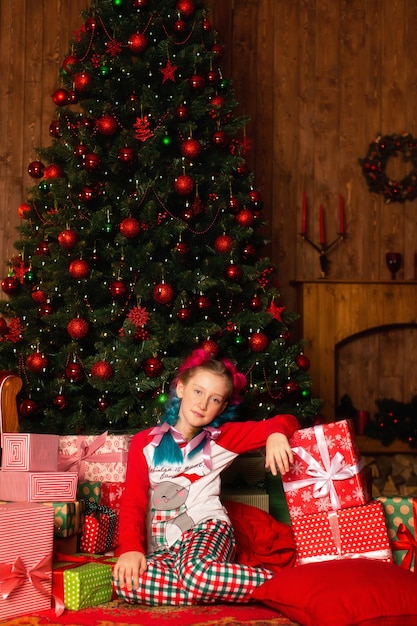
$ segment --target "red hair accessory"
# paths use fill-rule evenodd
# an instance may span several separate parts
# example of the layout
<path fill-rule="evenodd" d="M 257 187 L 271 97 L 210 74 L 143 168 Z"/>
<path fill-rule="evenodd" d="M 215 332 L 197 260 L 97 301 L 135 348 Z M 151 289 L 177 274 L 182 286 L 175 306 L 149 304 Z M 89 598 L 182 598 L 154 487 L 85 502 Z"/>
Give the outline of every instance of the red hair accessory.
<path fill-rule="evenodd" d="M 241 399 L 241 393 L 246 386 L 247 382 L 246 376 L 238 371 L 235 365 L 228 359 L 219 359 L 224 365 L 231 375 L 233 383 L 233 393 L 229 403 L 232 405 L 236 405 L 240 403 Z M 175 379 L 174 384 L 178 379 L 178 375 L 188 369 L 202 366 L 213 358 L 211 353 L 209 351 L 202 349 L 197 349 L 192 352 L 192 354 L 185 359 L 178 369 L 178 374 Z"/>

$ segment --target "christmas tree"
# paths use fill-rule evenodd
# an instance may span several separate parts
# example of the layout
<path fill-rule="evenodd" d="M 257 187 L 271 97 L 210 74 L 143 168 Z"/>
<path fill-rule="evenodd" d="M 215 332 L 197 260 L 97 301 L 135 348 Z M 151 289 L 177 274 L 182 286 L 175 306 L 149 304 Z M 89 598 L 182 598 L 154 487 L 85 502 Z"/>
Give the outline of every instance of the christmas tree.
<path fill-rule="evenodd" d="M 251 143 L 245 134 L 246 119 L 234 114 L 236 103 L 231 81 L 222 76 L 221 63 L 224 49 L 210 20 L 207 6 L 200 0 L 94 0 L 62 63 L 58 85 L 52 96 L 57 110 L 49 129 L 52 141 L 27 168 L 34 182 L 18 209 L 22 220 L 14 257 L 0 286 L 8 297 L 2 302 L 0 367 L 18 372 L 24 381 L 19 407 L 22 428 L 38 432 L 94 433 L 104 429 L 129 432 L 157 422 L 169 392 L 169 385 L 181 360 L 196 346 L 233 360 L 248 377 L 248 386 L 241 418 L 264 419 L 278 412 L 293 412 L 304 425 L 310 425 L 321 403 L 310 396 L 309 359 L 302 353 L 302 344 L 291 341 L 291 326 L 297 316 L 281 304 L 276 269 L 265 255 L 263 199 L 245 159 Z"/>

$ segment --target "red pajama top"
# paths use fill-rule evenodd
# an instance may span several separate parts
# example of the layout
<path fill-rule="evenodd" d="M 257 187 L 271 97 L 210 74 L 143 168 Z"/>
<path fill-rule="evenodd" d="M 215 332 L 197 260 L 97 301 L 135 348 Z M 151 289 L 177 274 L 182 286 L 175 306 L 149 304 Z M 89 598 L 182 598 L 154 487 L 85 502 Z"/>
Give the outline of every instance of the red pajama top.
<path fill-rule="evenodd" d="M 273 433 L 283 433 L 289 438 L 300 427 L 296 417 L 285 413 L 263 421 L 228 422 L 217 428 L 208 427 L 199 435 L 204 441 L 203 448 L 189 458 L 188 453 L 198 435 L 190 442 L 179 443 L 185 460 L 178 464 L 165 463 L 156 467 L 153 462 L 154 450 L 162 435 L 160 427 L 150 428 L 138 433 L 133 437 L 129 450 L 125 487 L 120 506 L 119 554 L 129 551 L 138 551 L 146 554 L 171 545 L 187 530 L 209 519 L 229 520 L 227 513 L 220 500 L 221 479 L 220 474 L 239 455 L 265 446 L 268 436 Z M 173 427 L 171 431 L 175 441 L 183 438 Z M 163 424 L 162 429 L 169 428 Z"/>

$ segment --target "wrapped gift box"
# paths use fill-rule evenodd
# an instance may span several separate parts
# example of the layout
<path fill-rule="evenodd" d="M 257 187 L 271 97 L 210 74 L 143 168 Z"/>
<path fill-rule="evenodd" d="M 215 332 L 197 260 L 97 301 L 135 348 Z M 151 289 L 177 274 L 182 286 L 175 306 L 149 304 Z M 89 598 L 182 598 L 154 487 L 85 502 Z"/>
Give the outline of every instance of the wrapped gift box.
<path fill-rule="evenodd" d="M 58 435 L 23 433 L 3 433 L 2 466 L 2 470 L 27 471 L 47 471 L 56 472 L 58 469 Z"/>
<path fill-rule="evenodd" d="M 108 602 L 113 598 L 112 579 L 112 568 L 117 559 L 110 557 L 102 557 L 98 555 L 89 555 L 78 554 L 69 556 L 65 559 L 66 555 L 58 555 L 66 562 L 55 562 L 53 568 L 53 594 L 62 600 L 67 609 L 78 610 Z"/>
<path fill-rule="evenodd" d="M 289 514 L 292 522 L 299 517 L 329 510 L 352 507 L 368 503 L 371 498 L 368 487 L 367 473 L 363 468 L 352 423 L 349 419 L 297 430 L 289 441 L 294 455 L 294 460 L 288 472 L 282 476 L 283 486 L 288 506 Z"/>
<path fill-rule="evenodd" d="M 24 503 L 0 504 L 0 619 L 14 618 L 34 611 L 50 609 L 51 605 L 51 593 L 52 583 L 51 579 L 53 534 L 53 521 L 54 513 L 52 507 L 38 504 Z M 11 576 L 13 567 L 22 575 L 16 579 Z"/>
<path fill-rule="evenodd" d="M 50 504 L 54 509 L 54 538 L 63 538 L 78 534 L 82 532 L 84 523 L 86 504 L 85 500 L 79 500 L 81 501 L 67 502 L 54 502 Z"/>
<path fill-rule="evenodd" d="M 383 505 L 386 522 L 392 550 L 394 563 L 412 571 L 417 571 L 415 562 L 417 557 L 417 498 L 396 496 L 389 497 L 385 496 L 380 496 L 376 498 Z"/>
<path fill-rule="evenodd" d="M 44 502 L 59 501 L 66 502 L 75 501 L 76 497 L 78 474 L 73 472 L 36 472 L 6 471 L 0 470 L 0 499 L 12 502 Z"/>
<path fill-rule="evenodd" d="M 94 482 L 86 481 L 84 482 L 79 482 L 77 489 L 77 500 L 86 500 L 100 504 L 101 498 L 102 482 Z"/>
<path fill-rule="evenodd" d="M 105 432 L 98 436 L 78 436 L 72 435 L 59 437 L 58 469 L 62 471 L 78 471 L 80 482 L 88 481 L 97 482 L 125 482 L 127 457 L 132 435 L 110 435 Z"/>
<path fill-rule="evenodd" d="M 89 504 L 93 512 L 86 515 L 83 532 L 80 538 L 80 551 L 93 554 L 101 554 L 113 548 L 117 545 L 118 535 L 118 516 L 116 511 L 102 505 L 93 505 L 93 503 L 87 503 L 87 512 Z"/>
<path fill-rule="evenodd" d="M 120 507 L 121 498 L 125 488 L 125 483 L 119 483 L 105 482 L 107 483 L 102 483 L 101 487 L 100 504 L 107 506 L 114 510 L 119 511 Z"/>
<path fill-rule="evenodd" d="M 392 555 L 382 503 L 376 501 L 372 501 L 366 505 L 333 511 L 314 514 L 298 518 L 292 522 L 292 527 L 297 550 L 297 564 L 347 558 L 362 557 L 392 562 Z"/>

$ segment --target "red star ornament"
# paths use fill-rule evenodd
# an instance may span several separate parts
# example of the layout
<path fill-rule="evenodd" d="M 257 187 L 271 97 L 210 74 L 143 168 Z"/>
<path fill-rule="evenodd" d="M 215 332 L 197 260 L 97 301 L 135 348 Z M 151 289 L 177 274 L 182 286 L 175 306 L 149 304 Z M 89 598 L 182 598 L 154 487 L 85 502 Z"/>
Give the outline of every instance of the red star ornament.
<path fill-rule="evenodd" d="M 274 318 L 280 322 L 282 322 L 282 320 L 281 313 L 284 311 L 286 307 L 277 307 L 274 301 L 272 301 L 268 308 L 267 307 L 266 312 L 270 313 Z"/>
<path fill-rule="evenodd" d="M 175 72 L 178 68 L 178 66 L 172 64 L 170 60 L 168 58 L 165 68 L 162 68 L 159 70 L 163 76 L 162 83 L 163 84 L 168 80 L 170 80 L 174 82 L 176 82 L 176 80 L 174 74 Z"/>

